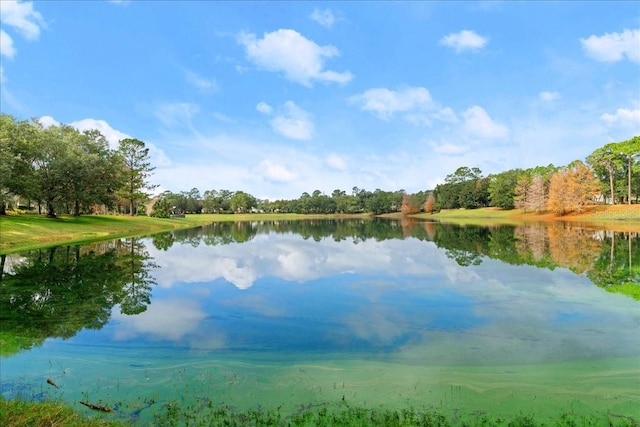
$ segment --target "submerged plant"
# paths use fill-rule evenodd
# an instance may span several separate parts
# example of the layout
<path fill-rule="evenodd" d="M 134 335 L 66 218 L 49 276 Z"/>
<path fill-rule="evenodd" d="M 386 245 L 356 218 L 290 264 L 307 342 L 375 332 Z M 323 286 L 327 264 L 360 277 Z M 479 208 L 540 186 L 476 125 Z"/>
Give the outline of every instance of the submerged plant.
<path fill-rule="evenodd" d="M 335 426 L 354 427 L 406 427 L 413 426 L 438 427 L 638 427 L 638 421 L 635 417 L 608 413 L 585 416 L 569 412 L 560 413 L 557 417 L 540 420 L 531 415 L 520 414 L 508 419 L 491 416 L 480 411 L 472 415 L 448 417 L 437 410 L 421 410 L 411 407 L 398 410 L 389 408 L 356 406 L 341 402 L 306 405 L 294 414 L 286 414 L 280 406 L 271 410 L 263 408 L 240 410 L 229 405 L 214 405 L 210 398 L 187 405 L 180 401 L 171 401 L 159 406 L 151 419 L 117 417 L 112 412 L 88 416 L 75 411 L 61 402 L 32 402 L 18 399 L 8 400 L 0 397 L 0 418 L 6 425 L 17 426 L 63 425 L 72 427 L 117 426 L 190 426 L 265 427 L 269 426 L 284 427 L 331 427 Z M 152 399 L 146 402 L 145 409 L 154 404 Z"/>

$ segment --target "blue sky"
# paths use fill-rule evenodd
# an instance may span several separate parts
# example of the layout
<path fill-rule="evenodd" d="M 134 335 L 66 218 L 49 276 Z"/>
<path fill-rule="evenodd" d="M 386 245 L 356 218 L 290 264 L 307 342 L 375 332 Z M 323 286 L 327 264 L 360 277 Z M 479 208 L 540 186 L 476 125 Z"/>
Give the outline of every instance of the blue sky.
<path fill-rule="evenodd" d="M 98 127 L 114 145 L 125 136 L 141 139 L 150 147 L 155 170 L 152 181 L 171 191 L 221 189 L 246 191 L 260 198 L 297 198 L 303 192 L 318 189 L 328 194 L 337 188 L 350 192 L 352 188 L 417 191 L 432 188 L 459 166 L 480 167 L 485 174 L 549 164 L 561 165 L 583 158 L 607 142 L 624 140 L 640 133 L 640 3 L 634 2 L 267 2 L 148 1 L 20 2 L 0 0 L 1 111 L 20 119 L 39 118 L 45 123 L 68 123 L 81 129 Z"/>

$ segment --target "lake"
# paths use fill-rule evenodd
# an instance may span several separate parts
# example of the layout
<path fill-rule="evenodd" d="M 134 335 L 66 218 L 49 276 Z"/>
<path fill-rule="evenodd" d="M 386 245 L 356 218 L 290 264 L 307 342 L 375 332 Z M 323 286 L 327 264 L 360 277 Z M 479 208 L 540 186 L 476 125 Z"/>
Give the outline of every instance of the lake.
<path fill-rule="evenodd" d="M 497 418 L 529 413 L 542 421 L 566 412 L 640 419 L 640 233 L 619 233 L 564 224 L 478 227 L 419 221 L 374 219 L 283 222 L 222 223 L 139 238 L 118 239 L 81 246 L 64 246 L 3 256 L 0 289 L 1 390 L 4 397 L 63 401 L 81 410 L 80 400 L 115 409 L 110 416 L 141 425 L 152 421 L 155 414 L 177 405 L 196 413 L 206 406 L 226 405 L 231 411 L 277 410 L 285 417 L 309 408 L 356 406 L 396 409 L 436 410 L 455 420 L 487 414 Z"/>

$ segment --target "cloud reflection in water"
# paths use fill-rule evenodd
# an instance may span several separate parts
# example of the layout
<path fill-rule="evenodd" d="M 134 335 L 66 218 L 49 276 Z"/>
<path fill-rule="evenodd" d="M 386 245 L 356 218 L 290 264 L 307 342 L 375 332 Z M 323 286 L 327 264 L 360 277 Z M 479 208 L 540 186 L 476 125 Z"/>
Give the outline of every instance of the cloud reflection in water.
<path fill-rule="evenodd" d="M 248 242 L 213 246 L 177 244 L 165 251 L 151 250 L 151 254 L 161 267 L 155 274 L 159 284 L 147 314 L 129 318 L 119 316 L 114 337 L 118 339 L 163 339 L 194 348 L 263 351 L 321 351 L 325 353 L 380 352 L 408 360 L 429 360 L 441 363 L 523 363 L 607 355 L 613 349 L 620 355 L 636 355 L 638 339 L 635 332 L 640 321 L 640 314 L 629 316 L 629 306 L 637 303 L 627 297 L 608 294 L 582 277 L 563 269 L 552 271 L 529 266 L 512 266 L 487 258 L 479 265 L 462 267 L 432 243 L 410 238 L 402 240 L 363 241 L 305 240 L 295 234 L 260 235 Z M 575 313 L 571 322 L 561 320 L 564 313 Z"/>

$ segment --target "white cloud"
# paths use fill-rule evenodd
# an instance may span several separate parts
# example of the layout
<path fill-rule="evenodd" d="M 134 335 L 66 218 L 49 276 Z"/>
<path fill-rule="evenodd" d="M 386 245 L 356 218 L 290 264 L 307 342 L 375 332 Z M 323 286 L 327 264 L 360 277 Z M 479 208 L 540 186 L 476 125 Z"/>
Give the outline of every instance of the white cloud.
<path fill-rule="evenodd" d="M 470 136 L 491 139 L 503 139 L 508 137 L 509 131 L 507 127 L 493 121 L 484 109 L 478 106 L 473 106 L 465 111 L 462 115 L 464 119 L 464 131 Z"/>
<path fill-rule="evenodd" d="M 26 38 L 33 41 L 39 37 L 41 27 L 46 26 L 40 13 L 34 10 L 32 2 L 21 2 L 9 0 L 10 1 L 3 0 L 0 9 L 0 22 L 17 30 Z"/>
<path fill-rule="evenodd" d="M 119 145 L 119 141 L 126 138 L 132 138 L 132 136 L 113 128 L 104 120 L 90 118 L 86 118 L 81 120 L 75 121 L 68 124 L 80 131 L 93 130 L 98 130 L 106 139 L 111 149 L 117 149 Z M 154 165 L 161 166 L 170 166 L 172 162 L 162 149 L 151 143 L 145 142 L 146 147 L 149 148 L 149 154 Z M 43 116 L 38 120 L 44 127 L 55 126 L 59 126 L 60 122 L 50 116 Z"/>
<path fill-rule="evenodd" d="M 0 30 L 0 55 L 4 56 L 11 59 L 15 56 L 16 50 L 13 44 L 13 40 L 4 30 Z"/>
<path fill-rule="evenodd" d="M 40 13 L 34 10 L 32 2 L 19 2 L 11 0 L 2 0 L 0 8 L 0 22 L 7 27 L 10 27 L 18 31 L 24 37 L 29 40 L 34 40 L 38 38 L 40 33 L 40 28 L 44 27 L 45 23 Z M 14 57 L 17 51 L 14 45 L 12 37 L 3 29 L 0 29 L 0 55 L 10 59 Z M 5 84 L 7 81 L 2 65 L 0 65 L 0 83 Z M 9 98 L 10 94 L 3 89 L 3 98 Z"/>
<path fill-rule="evenodd" d="M 287 101 L 281 109 L 280 114 L 270 121 L 273 130 L 287 138 L 299 140 L 307 140 L 312 138 L 314 131 L 314 126 L 309 113 L 299 107 L 292 101 Z"/>
<path fill-rule="evenodd" d="M 198 106 L 190 103 L 174 103 L 172 104 L 164 104 L 159 106 L 154 113 L 157 118 L 161 120 L 164 125 L 168 127 L 173 127 L 183 125 L 190 126 L 192 117 L 199 112 Z"/>
<path fill-rule="evenodd" d="M 334 154 L 330 154 L 326 159 L 326 164 L 331 168 L 337 170 L 346 170 L 347 168 L 347 164 L 346 160 L 342 157 L 338 155 Z"/>
<path fill-rule="evenodd" d="M 433 114 L 433 117 L 443 122 L 450 123 L 456 123 L 458 122 L 458 118 L 454 111 L 450 108 L 448 106 L 437 111 Z"/>
<path fill-rule="evenodd" d="M 630 30 L 626 29 L 621 33 L 607 33 L 601 37 L 593 35 L 585 39 L 580 39 L 583 49 L 588 56 L 598 61 L 607 62 L 616 62 L 625 59 L 625 58 L 633 62 L 640 63 L 640 29 Z"/>
<path fill-rule="evenodd" d="M 230 117 L 219 112 L 214 112 L 212 114 L 215 119 L 221 122 L 231 123 L 235 122 L 233 121 L 235 120 Z"/>
<path fill-rule="evenodd" d="M 212 93 L 217 91 L 218 87 L 217 82 L 213 79 L 209 79 L 202 77 L 195 73 L 191 71 L 186 70 L 185 75 L 186 81 L 201 91 L 207 93 Z"/>
<path fill-rule="evenodd" d="M 434 151 L 441 154 L 450 155 L 457 155 L 465 153 L 470 148 L 467 146 L 459 145 L 448 143 L 435 143 L 435 142 L 431 144 Z"/>
<path fill-rule="evenodd" d="M 440 41 L 441 44 L 454 49 L 458 53 L 465 51 L 476 51 L 485 47 L 489 41 L 489 39 L 478 35 L 476 32 L 468 30 L 464 30 L 457 33 L 453 33 L 443 37 Z"/>
<path fill-rule="evenodd" d="M 330 9 L 326 9 L 322 10 L 315 8 L 310 17 L 310 18 L 321 25 L 326 28 L 331 28 L 336 20 L 335 17 Z"/>
<path fill-rule="evenodd" d="M 406 87 L 396 91 L 385 88 L 376 88 L 370 89 L 359 95 L 352 96 L 349 101 L 354 104 L 359 105 L 362 110 L 371 112 L 384 120 L 390 120 L 396 112 L 423 111 L 433 106 L 433 102 L 429 91 L 423 87 Z"/>
<path fill-rule="evenodd" d="M 543 101 L 548 102 L 554 101 L 560 98 L 560 94 L 557 92 L 543 91 L 539 93 L 539 99 Z"/>
<path fill-rule="evenodd" d="M 98 130 L 107 140 L 112 148 L 117 148 L 120 140 L 127 138 L 131 138 L 131 136 L 112 128 L 106 121 L 89 118 L 69 123 L 69 125 L 81 131 L 90 130 Z M 52 118 L 45 116 L 39 120 L 43 123 L 43 119 L 47 117 L 56 122 Z M 51 124 L 57 125 L 57 123 L 53 123 Z"/>
<path fill-rule="evenodd" d="M 43 127 L 47 128 L 51 126 L 58 126 L 60 123 L 50 116 L 43 116 L 38 120 L 42 125 Z"/>
<path fill-rule="evenodd" d="M 296 174 L 288 170 L 283 166 L 278 164 L 274 164 L 271 160 L 265 159 L 259 163 L 257 168 L 257 172 L 261 175 L 270 180 L 278 182 L 291 182 L 297 178 Z"/>
<path fill-rule="evenodd" d="M 152 166 L 161 166 L 166 167 L 172 165 L 172 162 L 168 155 L 160 148 L 154 144 L 145 141 L 145 145 L 149 148 L 149 155 L 151 159 Z"/>
<path fill-rule="evenodd" d="M 604 121 L 607 125 L 612 126 L 618 125 L 626 127 L 636 127 L 640 125 L 640 109 L 631 110 L 622 108 L 617 110 L 615 114 L 604 113 L 600 118 Z"/>
<path fill-rule="evenodd" d="M 251 68 L 243 66 L 239 65 L 235 65 L 235 69 L 239 74 L 243 74 L 251 70 L 249 69 Z"/>
<path fill-rule="evenodd" d="M 350 72 L 337 72 L 329 70 L 324 70 L 324 60 L 339 56 L 339 50 L 332 45 L 321 46 L 306 38 L 296 31 L 288 29 L 280 29 L 270 33 L 265 33 L 263 39 L 257 39 L 254 34 L 242 33 L 238 35 L 238 42 L 244 46 L 248 59 L 262 69 L 275 72 L 283 72 L 286 78 L 308 87 L 315 81 L 344 84 L 350 81 L 353 77 Z"/>
<path fill-rule="evenodd" d="M 268 104 L 264 102 L 261 102 L 256 105 L 256 110 L 264 114 L 269 115 L 273 112 L 273 107 L 272 107 Z"/>

